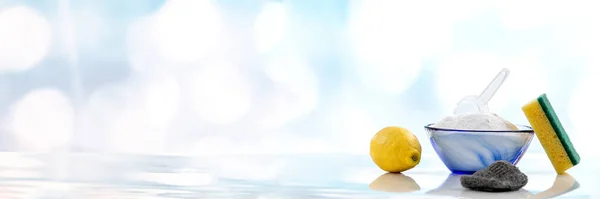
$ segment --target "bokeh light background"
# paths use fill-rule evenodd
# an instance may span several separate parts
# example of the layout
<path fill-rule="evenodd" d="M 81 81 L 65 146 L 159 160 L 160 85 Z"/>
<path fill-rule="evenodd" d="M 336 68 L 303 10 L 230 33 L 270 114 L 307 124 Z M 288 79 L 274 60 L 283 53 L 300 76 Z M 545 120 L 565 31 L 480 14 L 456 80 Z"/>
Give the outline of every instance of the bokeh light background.
<path fill-rule="evenodd" d="M 600 137 L 594 130 L 600 105 L 596 102 L 600 77 L 600 3 L 590 0 L 554 1 L 528 0 L 455 0 L 388 1 L 330 0 L 258 0 L 254 1 L 206 0 L 129 0 L 125 1 L 57 0 L 34 1 L 0 0 L 0 150 L 35 152 L 70 151 L 192 155 L 312 153 L 367 154 L 370 137 L 384 126 L 397 125 L 411 129 L 421 141 L 425 154 L 433 154 L 422 127 L 451 113 L 453 106 L 463 95 L 478 94 L 503 66 L 513 72 L 490 104 L 491 110 L 516 123 L 526 123 L 520 107 L 543 92 L 548 94 L 578 150 L 585 156 L 595 156 L 595 143 Z M 529 153 L 543 153 L 539 143 L 534 140 Z"/>

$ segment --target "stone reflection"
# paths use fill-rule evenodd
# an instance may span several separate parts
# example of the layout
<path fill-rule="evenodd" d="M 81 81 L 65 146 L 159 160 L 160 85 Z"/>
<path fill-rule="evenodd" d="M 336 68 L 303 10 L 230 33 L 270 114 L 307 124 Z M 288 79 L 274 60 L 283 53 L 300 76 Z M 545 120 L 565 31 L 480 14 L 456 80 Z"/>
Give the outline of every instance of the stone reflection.
<path fill-rule="evenodd" d="M 462 198 L 515 198 L 513 199 L 522 198 L 530 198 L 533 194 L 528 191 L 524 189 L 520 189 L 516 191 L 508 192 L 501 192 L 495 193 L 474 191 L 466 189 L 461 185 L 460 180 L 461 175 L 449 174 L 445 181 L 437 188 L 426 192 L 426 194 L 431 195 L 448 196 Z"/>

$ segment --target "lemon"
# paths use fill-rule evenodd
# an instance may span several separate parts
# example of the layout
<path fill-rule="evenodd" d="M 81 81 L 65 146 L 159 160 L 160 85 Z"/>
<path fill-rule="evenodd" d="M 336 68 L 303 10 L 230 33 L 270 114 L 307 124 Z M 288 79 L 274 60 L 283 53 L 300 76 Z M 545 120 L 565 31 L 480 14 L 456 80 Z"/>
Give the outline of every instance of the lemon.
<path fill-rule="evenodd" d="M 382 129 L 374 135 L 370 143 L 370 155 L 375 164 L 381 169 L 388 172 L 397 173 L 405 171 L 413 168 L 420 163 L 421 155 L 421 146 L 417 137 L 408 130 L 404 128 L 395 126 L 390 126 Z"/>

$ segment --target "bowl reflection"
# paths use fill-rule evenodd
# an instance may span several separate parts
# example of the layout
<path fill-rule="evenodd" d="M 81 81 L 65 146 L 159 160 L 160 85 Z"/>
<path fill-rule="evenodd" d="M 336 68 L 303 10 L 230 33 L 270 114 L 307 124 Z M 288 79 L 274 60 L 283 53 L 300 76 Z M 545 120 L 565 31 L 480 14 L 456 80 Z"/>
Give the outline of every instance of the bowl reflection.
<path fill-rule="evenodd" d="M 380 176 L 373 181 L 369 186 L 370 189 L 378 191 L 393 192 L 411 192 L 420 190 L 420 187 L 412 178 L 401 173 L 387 173 Z"/>

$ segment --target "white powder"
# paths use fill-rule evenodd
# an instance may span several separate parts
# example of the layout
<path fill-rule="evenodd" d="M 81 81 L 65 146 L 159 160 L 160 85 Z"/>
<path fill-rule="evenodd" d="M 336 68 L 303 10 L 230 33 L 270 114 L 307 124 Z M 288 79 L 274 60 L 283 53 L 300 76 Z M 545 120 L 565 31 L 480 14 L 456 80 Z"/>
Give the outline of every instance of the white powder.
<path fill-rule="evenodd" d="M 453 129 L 476 130 L 519 130 L 515 125 L 493 113 L 470 113 L 466 114 L 452 116 L 448 116 L 444 118 L 440 121 L 434 124 L 434 127 L 440 128 Z"/>

